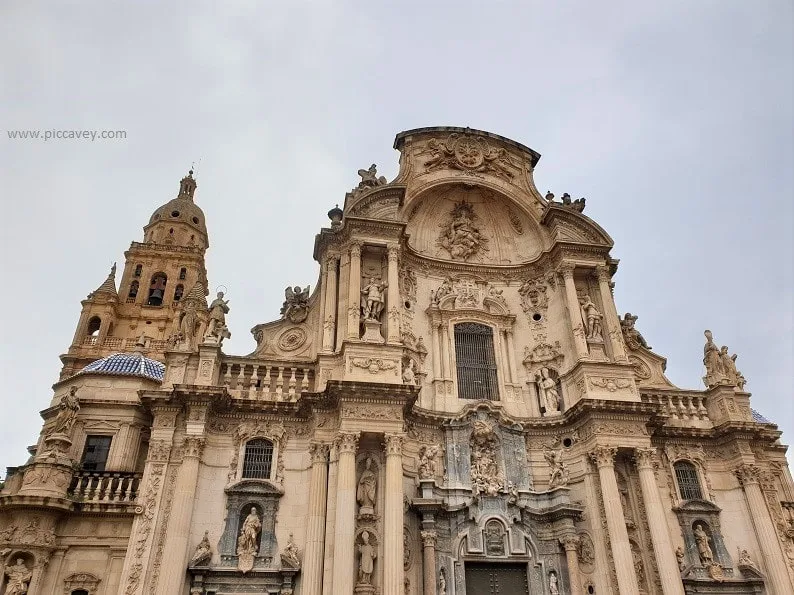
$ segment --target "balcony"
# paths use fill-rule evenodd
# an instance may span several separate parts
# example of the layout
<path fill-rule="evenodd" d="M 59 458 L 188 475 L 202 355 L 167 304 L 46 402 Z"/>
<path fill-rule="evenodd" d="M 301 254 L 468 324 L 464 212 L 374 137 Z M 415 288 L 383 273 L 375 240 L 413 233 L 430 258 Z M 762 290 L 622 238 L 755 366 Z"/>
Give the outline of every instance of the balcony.
<path fill-rule="evenodd" d="M 313 367 L 308 366 L 294 365 L 298 362 L 275 362 L 247 361 L 237 359 L 225 361 L 222 365 L 220 383 L 226 386 L 233 397 L 273 401 L 295 401 L 301 393 L 313 390 Z"/>
<path fill-rule="evenodd" d="M 713 424 L 710 419 L 705 405 L 706 399 L 705 395 L 699 394 L 676 392 L 652 392 L 642 391 L 641 397 L 643 402 L 657 404 L 668 417 L 667 426 L 681 426 L 710 428 Z"/>
<path fill-rule="evenodd" d="M 83 511 L 104 511 L 133 512 L 141 477 L 141 473 L 123 472 L 96 472 L 80 471 L 75 474 L 69 490 L 69 497 L 78 504 Z"/>

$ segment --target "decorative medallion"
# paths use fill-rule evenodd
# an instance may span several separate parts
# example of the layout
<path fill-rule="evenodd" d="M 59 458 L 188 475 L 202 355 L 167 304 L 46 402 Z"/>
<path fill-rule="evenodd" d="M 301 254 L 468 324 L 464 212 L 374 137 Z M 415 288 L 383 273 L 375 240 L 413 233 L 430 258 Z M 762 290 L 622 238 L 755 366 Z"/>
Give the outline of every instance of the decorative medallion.
<path fill-rule="evenodd" d="M 645 380 L 650 379 L 652 375 L 651 371 L 649 367 L 644 361 L 637 357 L 632 355 L 633 356 L 629 356 L 629 360 L 634 370 L 635 377 L 639 380 Z"/>
<path fill-rule="evenodd" d="M 302 346 L 303 346 L 307 339 L 306 331 L 302 328 L 298 327 L 293 327 L 282 333 L 277 342 L 279 349 L 287 352 L 296 350 Z"/>
<path fill-rule="evenodd" d="M 431 171 L 443 167 L 447 167 L 471 173 L 489 173 L 508 180 L 514 177 L 508 166 L 512 165 L 506 150 L 502 148 L 492 148 L 485 139 L 469 135 L 450 134 L 446 140 L 430 139 L 425 149 L 433 154 L 425 163 L 427 170 Z"/>

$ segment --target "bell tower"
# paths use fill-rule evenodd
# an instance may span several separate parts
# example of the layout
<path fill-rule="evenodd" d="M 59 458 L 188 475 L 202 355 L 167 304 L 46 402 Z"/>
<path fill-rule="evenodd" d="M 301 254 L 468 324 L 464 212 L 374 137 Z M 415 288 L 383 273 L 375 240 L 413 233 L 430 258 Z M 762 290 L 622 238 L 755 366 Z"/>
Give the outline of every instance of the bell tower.
<path fill-rule="evenodd" d="M 90 362 L 113 353 L 134 350 L 140 336 L 144 334 L 148 358 L 163 360 L 169 337 L 172 334 L 180 303 L 197 284 L 207 296 L 207 274 L 205 264 L 205 253 L 209 244 L 204 212 L 193 202 L 197 184 L 192 169 L 181 179 L 177 196 L 154 211 L 144 230 L 143 242 L 133 241 L 125 254 L 125 262 L 118 289 L 116 285 L 116 265 L 114 264 L 106 280 L 82 302 L 82 310 L 72 343 L 67 353 L 61 356 L 63 366 L 60 377 L 65 378 L 77 372 Z"/>

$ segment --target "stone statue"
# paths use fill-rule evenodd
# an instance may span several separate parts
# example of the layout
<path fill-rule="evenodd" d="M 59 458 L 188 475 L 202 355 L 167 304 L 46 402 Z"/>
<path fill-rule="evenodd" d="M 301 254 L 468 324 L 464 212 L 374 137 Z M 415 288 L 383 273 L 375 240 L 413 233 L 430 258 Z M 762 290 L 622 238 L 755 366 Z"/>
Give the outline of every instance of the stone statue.
<path fill-rule="evenodd" d="M 363 531 L 361 534 L 362 543 L 358 545 L 358 551 L 360 555 L 360 559 L 358 575 L 358 580 L 359 584 L 371 584 L 371 580 L 374 567 L 374 561 L 377 556 L 376 548 L 368 542 L 370 536 L 368 531 Z"/>
<path fill-rule="evenodd" d="M 560 398 L 556 382 L 550 376 L 550 370 L 546 367 L 542 367 L 540 373 L 536 377 L 537 383 L 540 389 L 542 402 L 546 415 L 554 413 L 559 413 L 560 409 L 559 403 Z"/>
<path fill-rule="evenodd" d="M 447 595 L 446 587 L 447 589 L 446 580 L 446 572 L 444 568 L 441 568 L 439 574 L 438 595 Z"/>
<path fill-rule="evenodd" d="M 638 318 L 630 313 L 625 313 L 623 319 L 620 320 L 621 329 L 628 347 L 632 349 L 638 349 L 640 346 L 651 351 L 651 348 L 646 341 L 640 332 L 635 328 L 635 324 Z"/>
<path fill-rule="evenodd" d="M 704 355 L 703 362 L 706 369 L 706 375 L 703 380 L 707 387 L 711 387 L 723 383 L 726 379 L 723 363 L 719 349 L 713 340 L 713 336 L 710 330 L 705 330 L 704 334 L 707 340 L 704 346 Z"/>
<path fill-rule="evenodd" d="M 408 359 L 408 364 L 404 367 L 402 375 L 402 380 L 404 384 L 412 385 L 416 385 L 416 378 L 413 360 Z"/>
<path fill-rule="evenodd" d="M 738 568 L 751 568 L 755 570 L 759 569 L 751 558 L 749 552 L 745 549 L 739 549 L 739 556 L 737 564 Z"/>
<path fill-rule="evenodd" d="M 581 315 L 583 322 L 587 339 L 602 340 L 602 325 L 601 321 L 603 317 L 587 293 L 579 299 Z"/>
<path fill-rule="evenodd" d="M 362 178 L 357 188 L 373 188 L 378 186 L 387 185 L 387 179 L 383 176 L 377 176 L 377 168 L 376 164 L 372 164 L 368 169 L 359 169 L 357 173 Z"/>
<path fill-rule="evenodd" d="M 496 458 L 496 453 L 498 446 L 498 441 L 492 426 L 484 420 L 474 420 L 471 437 L 471 477 L 475 496 L 482 492 L 490 496 L 495 496 L 503 490 L 504 478 Z"/>
<path fill-rule="evenodd" d="M 230 338 L 231 336 L 226 325 L 225 316 L 230 310 L 228 304 L 229 300 L 223 300 L 224 293 L 219 291 L 216 298 L 212 302 L 209 307 L 209 322 L 205 336 L 205 340 L 216 341 L 219 345 L 223 337 Z"/>
<path fill-rule="evenodd" d="M 17 558 L 15 565 L 7 567 L 4 574 L 9 578 L 6 585 L 5 595 L 25 595 L 28 593 L 29 583 L 32 578 L 32 573 L 27 567 L 22 558 Z"/>
<path fill-rule="evenodd" d="M 367 457 L 365 464 L 365 468 L 360 477 L 357 490 L 357 500 L 360 506 L 359 512 L 359 516 L 366 515 L 373 515 L 376 503 L 377 485 L 377 477 L 375 473 L 372 469 L 372 457 Z"/>
<path fill-rule="evenodd" d="M 246 554 L 254 556 L 258 553 L 257 539 L 262 528 L 262 524 L 256 507 L 252 507 L 242 526 L 238 539 L 237 546 L 237 555 Z"/>
<path fill-rule="evenodd" d="M 559 595 L 560 593 L 558 583 L 558 579 L 555 571 L 551 571 L 549 574 L 549 591 L 550 595 Z"/>
<path fill-rule="evenodd" d="M 564 207 L 569 208 L 578 212 L 583 212 L 587 200 L 583 197 L 572 201 L 569 193 L 565 193 L 561 196 L 561 200 Z M 552 197 L 553 200 L 553 194 Z"/>
<path fill-rule="evenodd" d="M 203 538 L 196 548 L 194 553 L 189 563 L 189 566 L 204 566 L 209 562 L 212 556 L 211 546 L 208 537 L 208 531 L 205 531 Z"/>
<path fill-rule="evenodd" d="M 675 552 L 676 557 L 679 569 L 681 571 L 685 570 L 685 554 L 684 549 L 680 546 L 678 546 Z"/>
<path fill-rule="evenodd" d="M 732 355 L 729 355 L 727 346 L 722 346 L 720 353 L 720 357 L 726 379 L 729 383 L 737 386 L 742 390 L 745 383 L 744 378 L 737 368 L 735 362 L 738 356 L 736 354 Z"/>
<path fill-rule="evenodd" d="M 190 299 L 185 301 L 183 314 L 179 324 L 179 338 L 181 338 L 181 346 L 189 348 L 194 344 L 196 330 L 198 326 L 198 319 L 197 306 L 194 300 Z"/>
<path fill-rule="evenodd" d="M 78 388 L 72 385 L 68 394 L 64 394 L 61 398 L 58 406 L 59 410 L 49 435 L 56 434 L 60 434 L 69 435 L 76 420 L 80 409 L 79 400 L 76 395 Z"/>
<path fill-rule="evenodd" d="M 585 533 L 581 534 L 578 549 L 578 556 L 581 563 L 586 564 L 593 564 L 595 560 L 594 544 L 589 536 Z"/>
<path fill-rule="evenodd" d="M 701 564 L 705 566 L 709 566 L 714 563 L 713 552 L 709 543 L 709 537 L 704 529 L 702 524 L 697 524 L 694 530 L 694 536 L 697 546 Z"/>
<path fill-rule="evenodd" d="M 483 236 L 474 222 L 476 217 L 472 205 L 464 201 L 456 204 L 452 211 L 450 220 L 443 225 L 443 230 L 437 242 L 439 246 L 447 250 L 453 259 L 467 260 L 481 251 L 487 251 L 488 240 Z"/>
<path fill-rule="evenodd" d="M 419 465 L 418 469 L 420 479 L 433 479 L 436 474 L 436 465 L 435 458 L 437 457 L 439 449 L 438 446 L 424 446 L 420 448 L 419 455 Z"/>
<path fill-rule="evenodd" d="M 368 284 L 360 291 L 363 297 L 362 314 L 365 319 L 374 320 L 378 320 L 384 307 L 384 290 L 389 286 L 385 283 L 381 283 L 378 279 L 370 278 Z"/>
<path fill-rule="evenodd" d="M 568 484 L 569 473 L 562 460 L 562 448 L 552 448 L 547 445 L 544 449 L 544 457 L 550 466 L 549 489 L 564 486 Z"/>
<path fill-rule="evenodd" d="M 285 289 L 285 300 L 281 308 L 280 313 L 282 317 L 287 319 L 296 324 L 300 323 L 306 320 L 309 311 L 308 304 L 310 285 L 303 289 L 296 285 L 294 288 L 289 286 Z"/>
<path fill-rule="evenodd" d="M 300 559 L 300 552 L 298 547 L 294 542 L 292 532 L 281 555 L 282 566 L 288 566 L 286 567 L 296 568 L 300 567 L 301 560 Z"/>

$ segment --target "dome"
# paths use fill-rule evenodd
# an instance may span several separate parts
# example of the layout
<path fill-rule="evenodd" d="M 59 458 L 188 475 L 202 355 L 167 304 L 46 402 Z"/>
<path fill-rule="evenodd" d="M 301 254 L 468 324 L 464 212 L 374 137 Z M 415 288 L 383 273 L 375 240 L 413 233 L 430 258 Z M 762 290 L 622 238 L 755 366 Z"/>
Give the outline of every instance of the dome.
<path fill-rule="evenodd" d="M 115 353 L 90 363 L 74 375 L 91 374 L 118 376 L 129 376 L 145 378 L 160 383 L 164 380 L 165 365 L 158 361 L 146 357 L 138 351 L 129 353 Z"/>
<path fill-rule="evenodd" d="M 185 223 L 196 229 L 206 236 L 207 232 L 203 211 L 194 203 L 190 200 L 179 197 L 170 201 L 156 210 L 151 217 L 149 223 L 150 225 L 159 222 L 180 222 Z"/>

